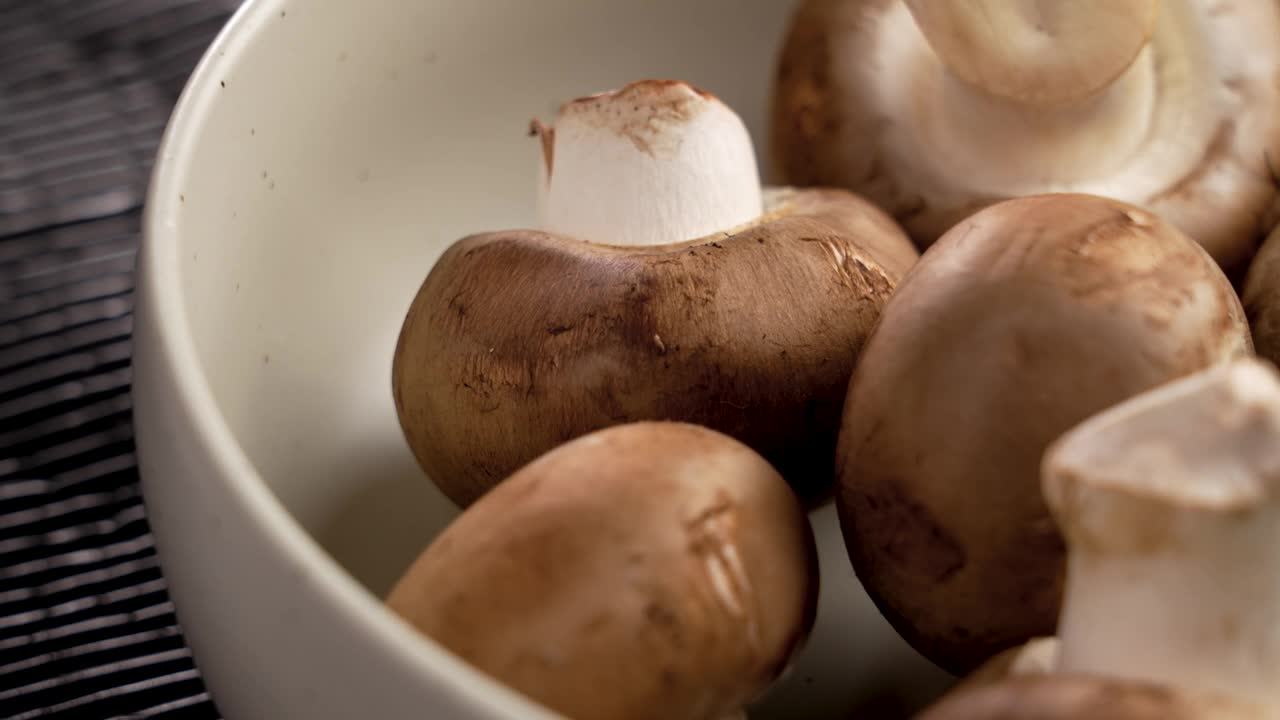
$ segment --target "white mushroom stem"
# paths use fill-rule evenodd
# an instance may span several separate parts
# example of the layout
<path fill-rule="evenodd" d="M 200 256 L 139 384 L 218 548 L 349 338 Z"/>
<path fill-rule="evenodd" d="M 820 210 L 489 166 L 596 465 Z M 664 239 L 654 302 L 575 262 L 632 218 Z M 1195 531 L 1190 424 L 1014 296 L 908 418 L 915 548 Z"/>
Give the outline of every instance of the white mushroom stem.
<path fill-rule="evenodd" d="M 904 0 L 919 27 L 940 59 L 960 78 L 996 96 L 1036 105 L 1054 105 L 1086 98 L 1111 85 L 1134 61 L 1148 42 L 1154 30 L 1159 4 L 1156 0 Z"/>
<path fill-rule="evenodd" d="M 946 188 L 961 187 L 978 196 L 1017 197 L 1033 186 L 1042 192 L 1073 191 L 1116 197 L 1152 197 L 1168 188 L 1169 179 L 1187 176 L 1201 163 L 1219 128 L 1219 111 L 1225 102 L 1211 51 L 1214 41 L 1202 10 L 1190 0 L 1166 0 L 1157 7 L 1151 0 L 974 0 L 969 2 L 922 0 L 892 6 L 885 16 L 870 63 L 861 72 L 884 74 L 883 81 L 867 81 L 877 95 L 865 101 L 902 125 L 887 129 L 891 139 L 929 158 L 928 194 L 945 198 Z M 1118 54 L 1101 52 L 1094 44 L 1100 40 L 1126 49 Z M 1041 20 L 1031 8 L 1055 8 Z M 1054 35 L 1036 28 L 1042 22 L 1053 28 Z"/>
<path fill-rule="evenodd" d="M 1229 694 L 1280 708 L 1280 381 L 1269 365 L 1243 359 L 1161 387 L 1093 418 L 1063 437 L 1045 456 L 1045 495 L 1070 547 L 1066 591 L 1059 629 L 1058 672 L 1099 674 Z"/>
<path fill-rule="evenodd" d="M 641 81 L 618 90 L 572 101 L 562 108 L 552 128 L 535 122 L 532 129 L 543 142 L 542 183 L 539 194 L 539 227 L 545 231 L 602 243 L 621 245 L 657 245 L 693 239 L 735 228 L 757 218 L 764 212 L 761 187 L 752 140 L 740 118 L 720 100 L 685 83 L 669 81 Z"/>

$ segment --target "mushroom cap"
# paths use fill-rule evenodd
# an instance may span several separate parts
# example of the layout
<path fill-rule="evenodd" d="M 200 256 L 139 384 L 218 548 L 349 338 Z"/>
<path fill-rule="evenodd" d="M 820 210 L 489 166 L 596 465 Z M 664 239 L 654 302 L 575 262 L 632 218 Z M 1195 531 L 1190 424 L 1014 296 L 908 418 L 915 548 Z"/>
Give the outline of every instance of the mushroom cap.
<path fill-rule="evenodd" d="M 1024 106 L 981 93 L 953 75 L 930 46 L 905 4 L 897 0 L 805 0 L 794 17 L 776 77 L 771 136 L 771 182 L 850 188 L 889 211 L 924 248 L 960 220 L 983 207 L 1010 198 L 1049 192 L 1074 192 L 1114 197 L 1157 213 L 1203 245 L 1231 274 L 1246 264 L 1267 229 L 1261 220 L 1278 194 L 1266 160 L 1280 154 L 1280 3 L 1239 0 L 1162 0 L 1153 40 L 1115 84 L 1082 104 L 1048 109 Z M 923 0 L 927 6 L 959 5 Z"/>
<path fill-rule="evenodd" d="M 456 503 L 466 506 L 525 463 L 565 441 L 600 428 L 641 420 L 678 420 L 708 426 L 743 441 L 766 457 L 808 501 L 829 499 L 834 479 L 834 451 L 845 389 L 860 350 L 891 292 L 918 256 L 905 234 L 881 211 L 845 191 L 780 192 L 776 207 L 753 225 L 689 242 L 647 247 L 615 247 L 522 229 L 468 237 L 451 247 L 431 270 L 407 314 L 395 354 L 393 380 L 396 405 L 406 438 L 427 475 Z"/>
<path fill-rule="evenodd" d="M 1241 702 L 1226 696 L 1186 691 L 1157 685 L 1128 682 L 1099 677 L 1059 675 L 1032 675 L 1012 678 L 1000 683 L 976 687 L 949 695 L 919 716 L 917 720 L 1263 720 L 1274 716 L 1265 708 Z"/>
<path fill-rule="evenodd" d="M 1230 283 L 1201 247 L 1152 214 L 1115 200 L 1080 195 L 1049 195 L 1013 200 L 986 209 L 954 228 L 925 254 L 887 303 L 850 383 L 839 444 L 838 506 L 846 543 L 857 574 L 888 619 L 917 651 L 959 676 L 1001 650 L 1054 632 L 1062 589 L 1064 545 L 1039 489 L 1043 451 L 1066 430 L 1109 406 L 1168 381 L 1251 351 L 1241 306 Z"/>
<path fill-rule="evenodd" d="M 387 605 L 419 630 L 491 676 L 570 718 L 717 720 L 745 706 L 777 678 L 806 638 L 814 620 L 818 579 L 814 539 L 801 506 L 777 472 L 753 451 L 728 437 L 700 427 L 673 423 L 639 423 L 595 432 L 561 446 L 524 467 L 459 516 L 416 560 L 388 596 Z"/>
<path fill-rule="evenodd" d="M 1280 227 L 1278 227 L 1263 245 L 1251 264 L 1243 286 L 1242 298 L 1252 333 L 1253 340 L 1257 354 L 1280 365 Z"/>

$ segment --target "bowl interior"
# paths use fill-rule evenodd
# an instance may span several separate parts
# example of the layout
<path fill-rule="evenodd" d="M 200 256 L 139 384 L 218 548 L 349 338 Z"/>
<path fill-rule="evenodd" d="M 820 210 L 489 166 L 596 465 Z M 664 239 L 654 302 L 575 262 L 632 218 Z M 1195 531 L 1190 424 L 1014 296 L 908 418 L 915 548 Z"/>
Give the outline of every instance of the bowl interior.
<path fill-rule="evenodd" d="M 224 47 L 242 59 L 222 74 L 202 113 L 190 173 L 177 188 L 186 309 L 207 381 L 235 437 L 280 502 L 337 562 L 373 593 L 380 594 L 456 512 L 415 465 L 399 430 L 390 393 L 391 356 L 404 311 L 433 262 L 448 244 L 469 233 L 531 224 L 537 147 L 525 134 L 531 117 L 549 118 L 563 100 L 645 77 L 684 78 L 715 93 L 738 111 L 761 143 L 774 60 L 791 4 L 774 0 L 626 0 L 522 0 L 381 0 L 362 3 L 273 3 L 273 11 L 254 16 L 261 26 Z M 874 610 L 850 570 L 831 508 L 815 513 L 824 573 L 819 626 L 794 673 L 753 712 L 753 717 L 844 717 L 861 703 L 882 696 L 914 706 L 936 695 L 950 680 L 906 647 Z"/>

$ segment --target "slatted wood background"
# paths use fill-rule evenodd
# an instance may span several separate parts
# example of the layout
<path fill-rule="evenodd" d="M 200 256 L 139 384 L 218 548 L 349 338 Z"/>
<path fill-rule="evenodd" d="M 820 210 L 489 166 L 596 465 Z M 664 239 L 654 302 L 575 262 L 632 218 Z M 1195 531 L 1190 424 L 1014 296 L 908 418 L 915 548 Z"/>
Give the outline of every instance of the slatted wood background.
<path fill-rule="evenodd" d="M 130 396 L 130 345 L 133 274 L 142 205 L 152 161 L 167 117 L 194 65 L 227 18 L 236 0 L 0 0 L 0 718 L 218 718 L 181 635 L 154 552 L 135 467 Z"/>

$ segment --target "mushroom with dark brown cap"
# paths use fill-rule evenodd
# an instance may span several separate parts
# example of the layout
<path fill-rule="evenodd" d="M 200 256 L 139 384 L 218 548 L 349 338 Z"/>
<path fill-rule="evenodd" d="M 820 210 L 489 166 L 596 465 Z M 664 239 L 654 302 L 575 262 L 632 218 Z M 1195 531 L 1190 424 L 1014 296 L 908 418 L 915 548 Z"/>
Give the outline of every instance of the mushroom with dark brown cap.
<path fill-rule="evenodd" d="M 1166 382 L 1252 351 L 1240 302 L 1225 275 L 1200 246 L 1151 213 L 1108 198 L 1066 194 L 1022 198 L 989 207 L 955 227 L 927 252 L 887 304 L 850 383 L 841 434 L 838 507 L 847 546 L 857 574 L 886 617 L 915 649 L 954 674 L 963 674 L 1001 650 L 1053 632 L 1059 608 L 1064 557 L 1062 539 L 1040 492 L 1039 470 L 1043 451 L 1067 429 L 1109 406 Z"/>
<path fill-rule="evenodd" d="M 920 246 L 927 246 L 960 219 L 993 202 L 1039 193 L 1074 192 L 1113 197 L 1159 214 L 1198 242 L 1231 274 L 1243 269 L 1268 227 L 1263 218 L 1277 194 L 1267 162 L 1280 156 L 1280 4 L 1269 0 L 965 0 L 805 0 L 795 15 L 777 73 L 772 128 L 774 179 L 793 184 L 845 187 L 868 197 L 900 220 Z"/>
<path fill-rule="evenodd" d="M 545 149 L 540 200 L 540 229 L 495 232 L 468 237 L 449 248 L 431 270 L 405 318 L 393 365 L 394 394 L 401 425 L 420 464 L 449 497 L 464 507 L 526 462 L 569 439 L 603 427 L 639 420 L 678 420 L 711 427 L 741 440 L 764 455 L 810 501 L 829 497 L 841 403 L 856 358 L 890 293 L 918 256 L 908 238 L 885 213 L 845 191 L 779 191 L 763 197 L 750 138 L 740 119 L 720 101 L 683 83 L 650 81 L 566 104 L 553 128 L 535 126 Z"/>
<path fill-rule="evenodd" d="M 424 634 L 513 689 L 574 720 L 721 720 L 741 710 L 781 674 L 802 644 L 814 621 L 818 582 L 816 548 L 805 512 L 783 479 L 759 455 L 737 441 L 705 428 L 675 423 L 639 423 L 593 432 L 559 447 L 526 466 L 467 509 L 417 559 L 388 595 L 387 605 Z"/>
<path fill-rule="evenodd" d="M 1159 717 L 1247 717 L 1280 717 L 1280 572 L 1274 558 L 1280 545 L 1280 379 L 1271 363 L 1243 358 L 1155 388 L 1085 421 L 1051 445 L 1043 464 L 1043 492 L 1069 546 L 1065 597 L 1058 639 L 1040 639 L 1007 655 L 1015 660 L 1001 668 L 993 661 L 925 718 Z M 1112 710 L 1099 703 L 1103 693 L 1111 694 Z M 1195 696 L 1210 706 L 1188 703 Z M 1068 693 L 1080 698 L 1066 703 Z"/>

